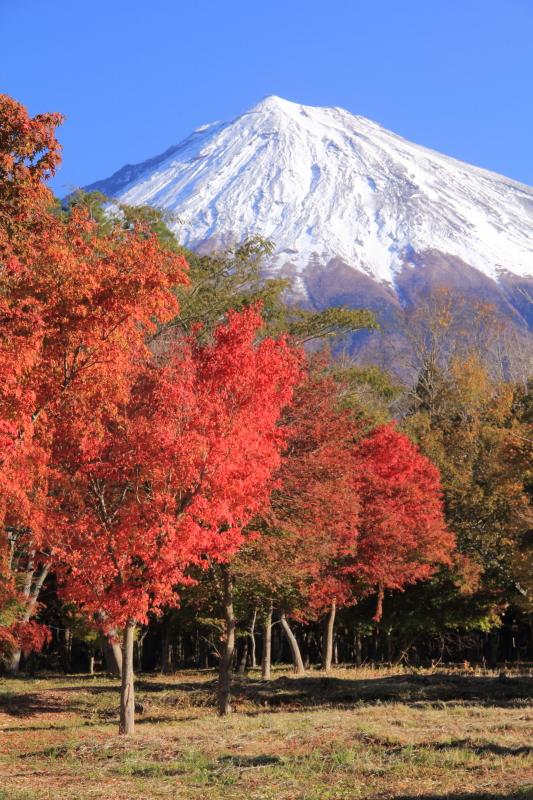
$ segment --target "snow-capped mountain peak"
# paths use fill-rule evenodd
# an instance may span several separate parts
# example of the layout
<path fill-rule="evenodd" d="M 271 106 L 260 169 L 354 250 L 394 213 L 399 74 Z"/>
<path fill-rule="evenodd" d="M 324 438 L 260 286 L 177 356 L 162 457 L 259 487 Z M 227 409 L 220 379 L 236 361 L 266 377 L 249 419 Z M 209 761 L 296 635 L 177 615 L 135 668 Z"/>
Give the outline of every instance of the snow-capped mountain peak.
<path fill-rule="evenodd" d="M 135 166 L 127 165 L 109 179 L 90 186 L 131 204 L 151 204 L 176 211 L 182 222 L 175 225 L 180 241 L 189 248 L 214 249 L 241 240 L 247 234 L 258 233 L 273 240 L 276 250 L 271 267 L 295 277 L 299 290 L 317 305 L 323 304 L 317 293 L 317 270 L 347 269 L 380 285 L 389 293 L 401 288 L 402 276 L 435 253 L 449 265 L 462 263 L 492 281 L 500 282 L 503 275 L 533 276 L 533 189 L 491 172 L 464 163 L 408 141 L 369 120 L 338 108 L 318 108 L 301 105 L 270 95 L 249 110 L 228 121 L 201 126 L 181 143 L 159 156 Z"/>

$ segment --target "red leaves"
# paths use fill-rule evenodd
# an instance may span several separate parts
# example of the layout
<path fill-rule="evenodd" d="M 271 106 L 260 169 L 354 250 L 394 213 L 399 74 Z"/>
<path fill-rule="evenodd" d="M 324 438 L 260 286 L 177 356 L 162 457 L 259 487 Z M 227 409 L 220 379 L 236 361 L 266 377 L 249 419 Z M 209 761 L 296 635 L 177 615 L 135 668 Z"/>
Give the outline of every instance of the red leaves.
<path fill-rule="evenodd" d="M 28 621 L 16 621 L 9 625 L 0 625 L 0 655 L 4 656 L 9 655 L 17 650 L 21 650 L 26 656 L 33 652 L 37 653 L 41 651 L 45 644 L 51 640 L 51 632 L 46 626 L 38 624 L 33 620 Z"/>
<path fill-rule="evenodd" d="M 103 610 L 111 624 L 122 624 L 129 618 L 144 620 L 149 609 L 176 602 L 175 586 L 186 581 L 185 572 L 190 563 L 201 563 L 205 558 L 224 559 L 238 548 L 244 539 L 242 528 L 265 502 L 271 473 L 279 466 L 283 438 L 277 424 L 281 409 L 289 400 L 299 372 L 298 359 L 283 341 L 265 340 L 256 347 L 253 340 L 262 320 L 253 308 L 240 314 L 230 313 L 227 325 L 217 328 L 213 343 L 201 348 L 193 339 L 176 339 L 155 360 L 137 363 L 138 374 L 125 407 L 110 412 L 95 407 L 92 417 L 72 422 L 68 416 L 53 459 L 58 466 L 53 483 L 56 513 L 50 520 L 50 538 L 59 536 L 61 561 L 69 567 L 65 575 L 68 595 L 91 611 Z"/>
<path fill-rule="evenodd" d="M 345 574 L 353 577 L 363 590 L 377 585 L 390 588 L 401 588 L 407 583 L 429 577 L 439 563 L 449 563 L 454 544 L 454 536 L 445 526 L 439 471 L 426 457 L 422 456 L 405 435 L 399 433 L 392 424 L 375 429 L 367 438 L 359 442 L 355 451 L 357 466 L 355 474 L 355 487 L 361 499 L 361 509 L 358 522 L 359 533 L 356 556 L 343 570 Z"/>
<path fill-rule="evenodd" d="M 264 535 L 241 557 L 237 568 L 244 581 L 254 581 L 265 596 L 275 598 L 284 609 L 302 617 L 329 606 L 334 596 L 342 603 L 351 589 L 337 568 L 339 560 L 354 547 L 357 536 L 357 521 L 359 510 L 359 498 L 352 485 L 353 469 L 351 451 L 353 443 L 360 433 L 361 425 L 353 419 L 348 411 L 339 410 L 339 384 L 309 367 L 304 382 L 298 387 L 292 404 L 285 411 L 282 424 L 287 437 L 283 463 L 277 475 L 278 483 L 271 495 L 270 505 L 257 525 Z"/>

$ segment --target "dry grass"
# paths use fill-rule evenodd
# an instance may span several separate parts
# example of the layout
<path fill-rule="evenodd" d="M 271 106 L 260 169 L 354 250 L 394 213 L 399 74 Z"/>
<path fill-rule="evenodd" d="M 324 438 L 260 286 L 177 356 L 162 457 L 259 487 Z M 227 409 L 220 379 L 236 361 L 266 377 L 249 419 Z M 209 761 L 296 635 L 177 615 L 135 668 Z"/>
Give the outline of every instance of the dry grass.
<path fill-rule="evenodd" d="M 502 683 L 493 675 L 464 671 L 409 672 L 336 670 L 328 679 L 315 672 L 303 679 L 293 678 L 287 671 L 278 670 L 269 684 L 260 683 L 256 674 L 235 682 L 236 713 L 227 719 L 217 718 L 213 701 L 214 673 L 188 672 L 167 678 L 145 676 L 137 682 L 138 697 L 145 704 L 133 740 L 117 736 L 118 682 L 100 676 L 3 681 L 0 688 L 0 800 L 47 800 L 51 798 L 125 800 L 164 798 L 186 800 L 335 800 L 394 797 L 399 798 L 533 798 L 533 678 L 519 674 Z"/>

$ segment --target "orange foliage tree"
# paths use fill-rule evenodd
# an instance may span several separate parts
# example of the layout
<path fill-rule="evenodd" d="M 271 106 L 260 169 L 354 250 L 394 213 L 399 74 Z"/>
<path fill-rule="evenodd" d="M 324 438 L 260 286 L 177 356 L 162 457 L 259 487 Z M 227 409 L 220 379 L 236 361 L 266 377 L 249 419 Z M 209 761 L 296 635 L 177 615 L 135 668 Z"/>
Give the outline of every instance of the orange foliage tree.
<path fill-rule="evenodd" d="M 11 589 L 10 603 L 16 610 L 16 626 L 28 622 L 36 607 L 38 592 L 53 557 L 53 546 L 42 539 L 49 490 L 48 473 L 56 423 L 67 413 L 83 414 L 100 403 L 112 406 L 125 402 L 135 371 L 130 368 L 135 359 L 149 356 L 145 340 L 158 324 L 173 317 L 178 309 L 171 287 L 187 281 L 183 256 L 161 250 L 154 235 L 140 224 L 126 231 L 117 226 L 107 237 L 100 236 L 83 210 L 77 208 L 66 222 L 54 213 L 54 197 L 44 182 L 60 163 L 60 149 L 54 133 L 62 118 L 56 114 L 43 114 L 30 119 L 25 108 L 4 94 L 0 99 L 0 259 L 2 266 L 2 290 L 0 297 L 0 457 L 3 466 L 0 479 L 0 511 L 4 533 L 0 563 Z"/>

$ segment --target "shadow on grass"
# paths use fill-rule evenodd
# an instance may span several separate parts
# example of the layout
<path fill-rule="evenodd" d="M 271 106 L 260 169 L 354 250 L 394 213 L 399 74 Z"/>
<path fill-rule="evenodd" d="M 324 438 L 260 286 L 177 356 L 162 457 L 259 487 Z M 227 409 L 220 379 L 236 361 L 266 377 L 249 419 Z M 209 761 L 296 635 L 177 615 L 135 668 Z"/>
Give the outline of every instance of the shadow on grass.
<path fill-rule="evenodd" d="M 270 681 L 262 681 L 253 677 L 234 675 L 232 683 L 232 694 L 236 705 L 251 704 L 262 708 L 288 706 L 304 709 L 325 705 L 329 706 L 346 707 L 354 704 L 384 702 L 421 703 L 438 707 L 443 703 L 468 703 L 474 705 L 514 706 L 533 703 L 533 678 L 519 677 L 501 682 L 497 677 L 453 675 L 440 673 L 432 675 L 402 675 L 359 679 L 355 676 L 348 678 L 329 677 L 318 674 L 297 678 L 284 675 Z M 136 689 L 146 696 L 161 694 L 175 694 L 189 695 L 194 705 L 194 698 L 211 697 L 213 704 L 216 687 L 216 678 L 195 681 L 165 680 L 152 681 L 143 679 L 136 681 Z M 114 687 L 100 687 L 94 691 L 113 691 Z M 167 701 L 172 702 L 171 697 L 166 697 Z"/>
<path fill-rule="evenodd" d="M 135 725 L 152 724 L 159 724 L 164 723 L 171 724 L 175 724 L 178 722 L 182 722 L 182 720 L 176 720 L 176 718 L 172 716 L 154 715 L 136 715 L 135 720 Z M 195 721 L 200 718 L 194 717 L 190 717 L 189 720 Z"/>
<path fill-rule="evenodd" d="M 264 754 L 250 757 L 233 755 L 222 756 L 218 758 L 218 762 L 227 766 L 243 767 L 246 768 L 276 765 L 285 763 L 280 756 L 274 755 L 268 755 Z"/>
<path fill-rule="evenodd" d="M 527 786 L 525 787 L 516 789 L 509 792 L 500 792 L 496 793 L 486 792 L 462 793 L 430 794 L 432 795 L 422 794 L 394 795 L 394 800 L 530 800 L 533 796 L 533 786 Z"/>
<path fill-rule="evenodd" d="M 55 725 L 51 726 L 48 724 L 44 724 L 41 726 L 37 726 L 33 725 L 29 726 L 18 726 L 2 727 L 2 732 L 32 732 L 45 731 L 49 732 L 50 730 L 55 731 L 59 731 L 70 730 L 72 726 L 66 725 Z M 1 794 L 0 799 L 1 800 Z"/>
<path fill-rule="evenodd" d="M 380 703 L 396 702 L 414 706 L 433 707 L 460 705 L 507 707 L 527 707 L 533 705 L 533 678 L 527 677 L 508 678 L 503 681 L 496 677 L 439 673 L 429 675 L 405 674 L 358 679 L 355 669 L 350 677 L 329 677 L 317 673 L 298 678 L 284 675 L 270 681 L 263 681 L 253 676 L 234 675 L 232 686 L 233 701 L 238 711 L 252 715 L 279 710 L 294 712 L 325 708 L 349 708 Z M 179 676 L 151 680 L 144 675 L 136 680 L 137 695 L 148 701 L 148 714 L 156 714 L 165 707 L 188 709 L 204 707 L 214 708 L 216 704 L 216 681 L 211 671 L 194 679 L 181 680 Z M 55 698 L 47 699 L 45 681 L 41 681 L 43 692 L 10 691 L 0 697 L 0 710 L 13 716 L 26 717 L 39 713 L 55 713 L 66 710 Z M 84 692 L 90 695 L 117 695 L 120 690 L 119 682 L 110 680 L 102 686 L 79 677 L 67 686 L 51 687 L 55 695 Z M 90 700 L 73 699 L 73 703 L 68 703 L 70 713 L 83 709 Z M 159 717 L 144 717 L 145 721 L 161 722 Z"/>
<path fill-rule="evenodd" d="M 491 743 L 481 745 L 475 744 L 468 740 L 455 740 L 448 743 L 443 742 L 433 743 L 427 743 L 424 745 L 417 745 L 417 749 L 421 747 L 430 747 L 436 750 L 459 749 L 467 749 L 480 755 L 488 753 L 501 756 L 507 756 L 530 755 L 533 751 L 533 746 L 520 746 L 515 748 L 503 746 Z"/>
<path fill-rule="evenodd" d="M 0 712 L 13 717 L 25 718 L 45 713 L 54 714 L 60 713 L 65 711 L 64 705 L 59 703 L 53 698 L 47 698 L 40 693 L 12 692 L 4 694 L 0 693 Z M 69 708 L 70 712 L 74 709 Z"/>
<path fill-rule="evenodd" d="M 237 704 L 250 704 L 258 706 L 263 710 L 284 707 L 288 710 L 306 710 L 322 706 L 342 708 L 348 708 L 355 705 L 391 702 L 398 702 L 406 704 L 439 707 L 452 704 L 507 707 L 528 706 L 533 702 L 533 678 L 521 677 L 502 682 L 496 677 L 453 675 L 435 672 L 433 675 L 402 675 L 365 679 L 316 676 L 294 678 L 283 676 L 267 683 L 252 679 L 242 680 L 239 675 L 233 681 L 233 695 Z M 146 685 L 145 692 L 151 691 Z"/>

